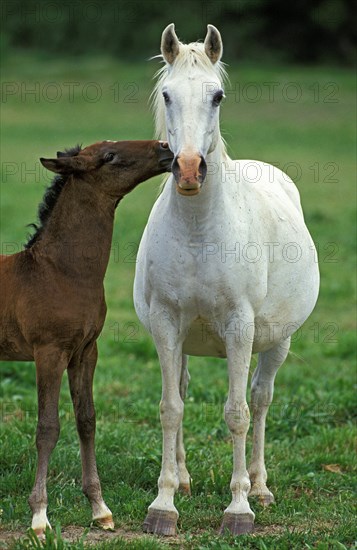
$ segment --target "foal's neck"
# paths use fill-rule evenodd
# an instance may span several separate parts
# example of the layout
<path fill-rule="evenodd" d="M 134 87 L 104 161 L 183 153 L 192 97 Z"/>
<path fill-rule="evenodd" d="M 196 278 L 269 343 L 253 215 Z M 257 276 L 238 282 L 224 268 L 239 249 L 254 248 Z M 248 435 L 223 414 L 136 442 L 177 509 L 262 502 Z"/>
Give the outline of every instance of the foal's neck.
<path fill-rule="evenodd" d="M 116 202 L 114 198 L 101 193 L 95 188 L 95 184 L 83 179 L 77 181 L 74 176 L 70 176 L 63 188 L 55 206 L 39 240 L 33 247 L 34 254 L 43 261 L 49 262 L 69 277 L 83 281 L 90 281 L 91 285 L 102 285 L 110 254 Z"/>

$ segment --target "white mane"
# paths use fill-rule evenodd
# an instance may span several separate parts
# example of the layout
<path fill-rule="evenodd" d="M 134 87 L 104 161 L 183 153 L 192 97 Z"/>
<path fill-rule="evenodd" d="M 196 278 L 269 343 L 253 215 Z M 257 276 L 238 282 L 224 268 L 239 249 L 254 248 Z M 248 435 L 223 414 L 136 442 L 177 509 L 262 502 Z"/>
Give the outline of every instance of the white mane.
<path fill-rule="evenodd" d="M 150 98 L 155 120 L 155 137 L 158 139 L 167 140 L 165 117 L 165 106 L 162 94 L 162 88 L 170 70 L 179 72 L 191 68 L 203 69 L 208 73 L 212 73 L 220 79 L 222 85 L 228 78 L 223 62 L 218 61 L 214 66 L 204 51 L 204 45 L 198 42 L 187 44 L 180 43 L 179 52 L 173 64 L 169 66 L 166 64 L 157 71 L 154 78 L 158 78 L 156 84 Z M 224 140 L 221 135 L 221 143 L 222 153 L 226 155 L 226 148 Z M 163 60 L 163 56 L 159 55 L 154 57 Z"/>

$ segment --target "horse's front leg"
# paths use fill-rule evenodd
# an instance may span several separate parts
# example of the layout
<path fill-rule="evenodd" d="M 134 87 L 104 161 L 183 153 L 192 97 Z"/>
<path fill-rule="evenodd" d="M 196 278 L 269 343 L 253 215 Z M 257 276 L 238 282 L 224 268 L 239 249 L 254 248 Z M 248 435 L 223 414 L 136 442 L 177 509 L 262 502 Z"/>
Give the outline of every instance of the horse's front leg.
<path fill-rule="evenodd" d="M 191 478 L 186 466 L 186 456 L 183 438 L 183 427 L 181 422 L 177 435 L 177 446 L 176 453 L 177 465 L 179 480 L 179 491 L 184 494 L 189 495 L 191 494 L 190 482 Z M 187 355 L 182 355 L 182 368 L 180 380 L 180 394 L 183 401 L 185 400 L 187 392 L 188 383 L 190 378 L 187 366 L 188 359 Z"/>
<path fill-rule="evenodd" d="M 83 491 L 91 504 L 93 520 L 103 529 L 109 530 L 114 528 L 114 524 L 111 511 L 104 502 L 102 495 L 100 482 L 97 470 L 95 451 L 95 440 L 96 420 L 93 396 L 93 380 L 97 359 L 97 343 L 93 341 L 85 351 L 80 361 L 73 360 L 68 367 L 68 375 L 71 395 L 73 403 L 76 420 L 77 429 L 80 441 L 80 448 L 82 464 L 82 485 Z"/>
<path fill-rule="evenodd" d="M 233 440 L 233 473 L 230 486 L 232 493 L 232 501 L 224 512 L 224 518 L 219 532 L 223 535 L 226 530 L 236 535 L 252 532 L 254 523 L 254 515 L 248 503 L 248 496 L 250 489 L 250 481 L 246 466 L 246 437 L 249 427 L 250 416 L 246 399 L 247 383 L 251 354 L 251 342 L 241 341 L 238 331 L 236 335 L 230 332 L 226 339 L 226 344 L 229 379 L 229 393 L 225 408 L 225 419 Z"/>
<path fill-rule="evenodd" d="M 38 397 L 38 420 L 36 438 L 36 442 L 38 457 L 37 469 L 35 483 L 29 501 L 33 516 L 32 519 L 32 528 L 39 537 L 43 537 L 46 527 L 51 527 L 47 518 L 47 496 L 46 483 L 49 459 L 59 437 L 60 427 L 58 413 L 58 407 L 59 395 L 62 377 L 68 363 L 68 359 L 65 353 L 61 350 L 57 349 L 53 346 L 46 346 L 35 351 L 34 357 L 36 364 L 37 389 Z"/>
<path fill-rule="evenodd" d="M 163 433 L 162 467 L 158 483 L 158 496 L 149 507 L 143 526 L 144 531 L 169 536 L 175 535 L 178 516 L 178 512 L 174 505 L 174 495 L 180 485 L 177 473 L 176 452 L 177 435 L 182 421 L 184 405 L 180 393 L 180 382 L 182 363 L 182 346 L 177 340 L 177 329 L 167 320 L 163 320 L 162 316 L 156 316 L 151 319 L 151 329 L 158 353 L 162 374 L 162 398 L 160 404 L 160 417 Z"/>

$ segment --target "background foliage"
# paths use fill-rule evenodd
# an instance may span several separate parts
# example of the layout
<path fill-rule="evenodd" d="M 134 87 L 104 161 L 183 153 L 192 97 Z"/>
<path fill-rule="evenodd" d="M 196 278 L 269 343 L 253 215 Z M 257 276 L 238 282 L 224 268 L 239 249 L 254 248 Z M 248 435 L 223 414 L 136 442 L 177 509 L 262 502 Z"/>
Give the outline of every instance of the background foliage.
<path fill-rule="evenodd" d="M 326 0 L 290 2 L 279 0 L 184 0 L 169 3 L 165 0 L 63 0 L 59 1 L 33 0 L 3 0 L 1 4 L 3 40 L 11 46 L 29 49 L 44 49 L 48 52 L 59 54 L 79 54 L 94 52 L 111 53 L 123 59 L 142 59 L 144 51 L 150 56 L 158 53 L 158 37 L 168 22 L 175 21 L 178 34 L 182 33 L 183 41 L 193 41 L 203 37 L 203 30 L 207 24 L 214 22 L 224 36 L 233 36 L 225 47 L 229 59 L 274 59 L 297 62 L 332 62 L 342 64 L 353 64 L 355 29 L 353 19 L 353 0 Z"/>

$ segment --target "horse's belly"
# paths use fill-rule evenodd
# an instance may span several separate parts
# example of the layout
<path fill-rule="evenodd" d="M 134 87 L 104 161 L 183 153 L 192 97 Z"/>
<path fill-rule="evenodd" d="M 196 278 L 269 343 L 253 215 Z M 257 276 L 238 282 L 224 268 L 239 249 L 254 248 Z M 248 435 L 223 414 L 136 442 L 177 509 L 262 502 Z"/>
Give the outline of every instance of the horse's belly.
<path fill-rule="evenodd" d="M 7 317 L 1 313 L 0 316 L 0 361 L 33 361 L 33 350 L 27 343 L 17 322 L 15 317 Z"/>
<path fill-rule="evenodd" d="M 13 340 L 4 340 L 0 341 L 0 361 L 34 361 L 33 354 L 30 349 L 26 346 L 20 346 L 16 340 L 12 339 Z"/>
<path fill-rule="evenodd" d="M 0 361 L 19 361 L 17 362 L 24 361 L 28 362 L 30 361 L 34 361 L 34 358 L 32 354 L 25 354 L 21 352 L 9 352 L 0 348 Z"/>
<path fill-rule="evenodd" d="M 243 322 L 237 321 L 225 328 L 224 322 L 222 323 L 199 319 L 193 322 L 183 343 L 183 353 L 195 356 L 205 356 L 225 358 L 227 356 L 225 339 L 228 332 L 231 336 L 234 332 L 234 337 L 238 348 L 244 345 L 249 345 L 252 349 L 252 353 L 264 352 L 274 347 L 279 343 L 289 337 L 300 328 L 305 318 L 291 318 L 287 321 L 281 321 L 276 315 L 266 319 L 258 318 L 249 322 Z"/>
<path fill-rule="evenodd" d="M 268 286 L 265 299 L 263 299 L 259 308 L 252 307 L 253 316 L 249 319 L 249 315 L 232 319 L 232 303 L 235 303 L 231 295 L 229 304 L 218 299 L 211 303 L 208 297 L 213 293 L 214 285 L 208 286 L 201 296 L 201 302 L 199 301 L 200 316 L 191 323 L 188 333 L 183 345 L 183 350 L 187 355 L 226 357 L 226 338 L 228 334 L 235 336 L 237 347 L 248 344 L 252 346 L 252 352 L 255 353 L 267 351 L 297 332 L 313 310 L 317 299 L 319 287 L 319 276 L 317 264 L 311 264 L 304 274 L 300 272 L 297 276 L 291 276 L 285 284 L 278 278 L 275 286 Z M 242 311 L 239 299 L 239 292 L 236 297 L 236 311 Z"/>
<path fill-rule="evenodd" d="M 187 336 L 183 344 L 183 353 L 188 355 L 218 357 L 222 358 L 226 357 L 226 348 L 225 343 L 214 324 L 211 322 L 201 319 L 193 322 L 190 328 Z"/>
<path fill-rule="evenodd" d="M 257 320 L 246 323 L 238 321 L 226 329 L 231 335 L 234 331 L 234 337 L 237 344 L 237 348 L 247 344 L 252 347 L 252 352 L 255 353 L 266 351 L 277 345 L 278 343 L 287 338 L 301 326 L 297 321 L 287 324 L 283 324 L 274 320 L 261 322 L 258 318 Z M 187 336 L 183 344 L 183 353 L 195 356 L 204 356 L 226 358 L 225 329 L 222 323 L 217 323 L 200 319 L 195 321 L 191 326 Z"/>

